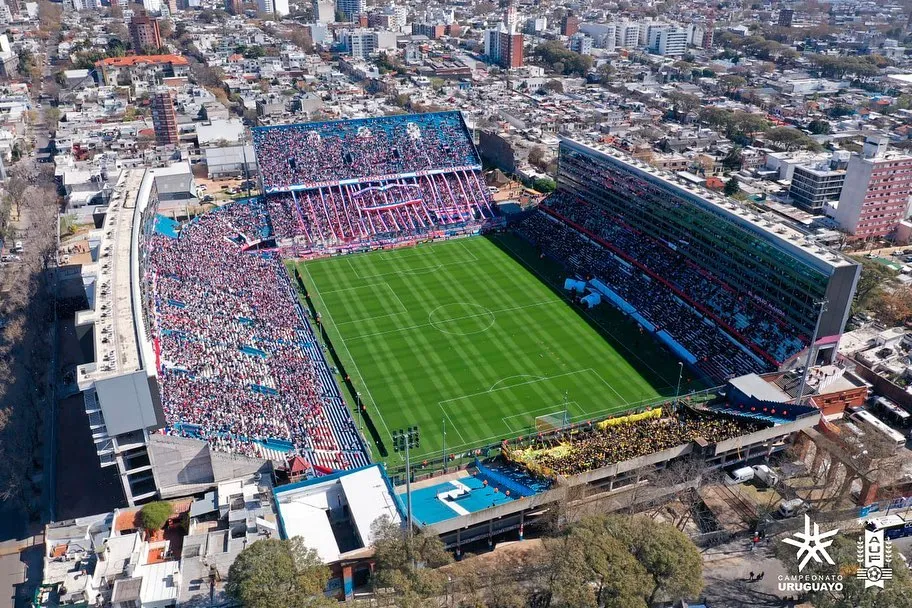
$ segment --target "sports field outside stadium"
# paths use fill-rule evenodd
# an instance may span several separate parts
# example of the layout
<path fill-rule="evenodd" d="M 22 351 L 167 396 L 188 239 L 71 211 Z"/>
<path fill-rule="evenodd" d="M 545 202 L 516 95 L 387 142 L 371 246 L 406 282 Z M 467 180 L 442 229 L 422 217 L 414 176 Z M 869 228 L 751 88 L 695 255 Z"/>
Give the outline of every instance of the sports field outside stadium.
<path fill-rule="evenodd" d="M 574 422 L 636 408 L 674 395 L 679 369 L 677 360 L 621 313 L 604 302 L 592 312 L 573 307 L 560 288 L 566 274 L 553 262 L 541 258 L 533 247 L 513 235 L 491 235 L 424 244 L 415 247 L 320 259 L 298 263 L 298 270 L 345 371 L 349 375 L 389 453 L 386 459 L 395 464 L 403 457 L 392 452 L 392 431 L 414 425 L 420 426 L 420 444 L 412 459 L 439 458 L 444 447 L 443 429 L 446 425 L 446 453 L 456 453 L 532 432 L 536 416 L 565 413 Z M 703 387 L 689 380 L 686 369 L 681 394 Z M 374 444 L 374 459 L 384 459 Z"/>

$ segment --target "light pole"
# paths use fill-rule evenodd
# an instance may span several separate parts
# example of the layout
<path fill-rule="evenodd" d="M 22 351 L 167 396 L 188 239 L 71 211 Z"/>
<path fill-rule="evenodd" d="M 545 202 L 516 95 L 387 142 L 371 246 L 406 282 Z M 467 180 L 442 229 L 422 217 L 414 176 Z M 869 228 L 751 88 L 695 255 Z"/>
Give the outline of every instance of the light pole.
<path fill-rule="evenodd" d="M 674 404 L 675 411 L 678 407 L 680 388 L 683 372 L 683 362 L 679 361 L 679 373 L 675 395 Z"/>
<path fill-rule="evenodd" d="M 363 405 L 360 392 L 356 392 L 357 400 L 357 404 L 359 416 L 359 430 L 363 435 Z"/>
<path fill-rule="evenodd" d="M 411 426 L 406 429 L 400 429 L 392 432 L 393 448 L 395 452 L 405 452 L 406 464 L 406 492 L 407 514 L 407 532 L 410 538 L 412 531 L 412 512 L 410 492 L 410 481 L 411 476 L 410 465 L 410 448 L 417 448 L 420 444 L 419 430 L 417 426 Z"/>
<path fill-rule="evenodd" d="M 445 473 L 447 472 L 446 449 L 446 419 L 442 417 L 442 437 L 443 441 L 442 456 L 443 472 Z"/>

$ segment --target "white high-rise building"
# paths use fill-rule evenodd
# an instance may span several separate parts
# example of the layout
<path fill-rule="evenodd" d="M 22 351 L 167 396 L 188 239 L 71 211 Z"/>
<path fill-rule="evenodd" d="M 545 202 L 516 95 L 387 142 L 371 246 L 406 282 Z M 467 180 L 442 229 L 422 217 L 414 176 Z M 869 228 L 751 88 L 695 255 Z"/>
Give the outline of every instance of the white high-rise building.
<path fill-rule="evenodd" d="M 687 30 L 680 28 L 672 28 L 662 30 L 658 33 L 656 43 L 654 47 L 650 47 L 652 51 L 661 56 L 679 56 L 685 54 L 687 47 Z"/>
<path fill-rule="evenodd" d="M 660 32 L 672 29 L 672 25 L 665 23 L 645 23 L 640 25 L 640 36 L 639 45 L 644 46 L 651 49 L 656 47 L 658 43 L 658 39 Z"/>
<path fill-rule="evenodd" d="M 143 0 L 142 2 L 143 6 L 147 13 L 158 14 L 161 10 L 161 0 Z"/>
<path fill-rule="evenodd" d="M 638 23 L 625 22 L 617 25 L 616 32 L 616 46 L 625 49 L 635 49 L 639 44 L 640 27 Z"/>
<path fill-rule="evenodd" d="M 591 54 L 593 46 L 593 39 L 581 32 L 579 32 L 570 37 L 569 44 L 569 50 L 585 55 Z"/>
<path fill-rule="evenodd" d="M 279 17 L 289 14 L 289 5 L 288 0 L 258 0 L 258 8 L 260 12 L 266 15 L 271 15 L 275 17 Z"/>
<path fill-rule="evenodd" d="M 335 3 L 331 0 L 313 0 L 314 21 L 317 23 L 323 23 L 323 24 L 335 22 Z"/>
<path fill-rule="evenodd" d="M 592 38 L 594 47 L 611 51 L 615 50 L 617 43 L 616 37 L 617 35 L 617 24 L 611 24 L 585 23 L 580 23 L 579 31 L 587 35 Z"/>

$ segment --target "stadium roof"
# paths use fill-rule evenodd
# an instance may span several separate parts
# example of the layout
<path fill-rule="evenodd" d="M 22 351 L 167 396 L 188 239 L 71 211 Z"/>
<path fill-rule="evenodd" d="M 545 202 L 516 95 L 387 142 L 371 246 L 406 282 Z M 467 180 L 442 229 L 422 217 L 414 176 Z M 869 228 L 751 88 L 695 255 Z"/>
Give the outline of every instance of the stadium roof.
<path fill-rule="evenodd" d="M 165 422 L 156 380 L 149 377 L 145 371 L 140 370 L 132 373 L 96 380 L 95 384 L 98 400 L 102 410 L 108 434 L 112 436 L 147 428 L 161 427 Z"/>
<path fill-rule="evenodd" d="M 306 545 L 316 550 L 323 561 L 329 563 L 339 560 L 344 553 L 369 547 L 373 540 L 371 527 L 378 518 L 386 516 L 393 522 L 401 521 L 399 504 L 385 475 L 378 464 L 316 478 L 275 489 L 275 497 L 283 533 L 288 538 L 302 536 Z M 346 504 L 350 515 L 350 529 L 345 529 L 338 523 L 331 524 L 326 512 L 340 508 Z"/>

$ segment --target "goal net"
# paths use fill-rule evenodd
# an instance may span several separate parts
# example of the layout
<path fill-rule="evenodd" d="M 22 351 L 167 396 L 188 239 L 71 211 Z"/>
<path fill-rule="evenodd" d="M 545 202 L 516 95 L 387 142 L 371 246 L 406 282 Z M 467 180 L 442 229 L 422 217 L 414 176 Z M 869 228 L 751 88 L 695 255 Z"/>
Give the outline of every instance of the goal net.
<path fill-rule="evenodd" d="M 568 426 L 569 422 L 569 415 L 567 410 L 563 410 L 557 412 L 536 416 L 534 420 L 534 427 L 537 432 L 545 432 L 557 430 Z"/>

